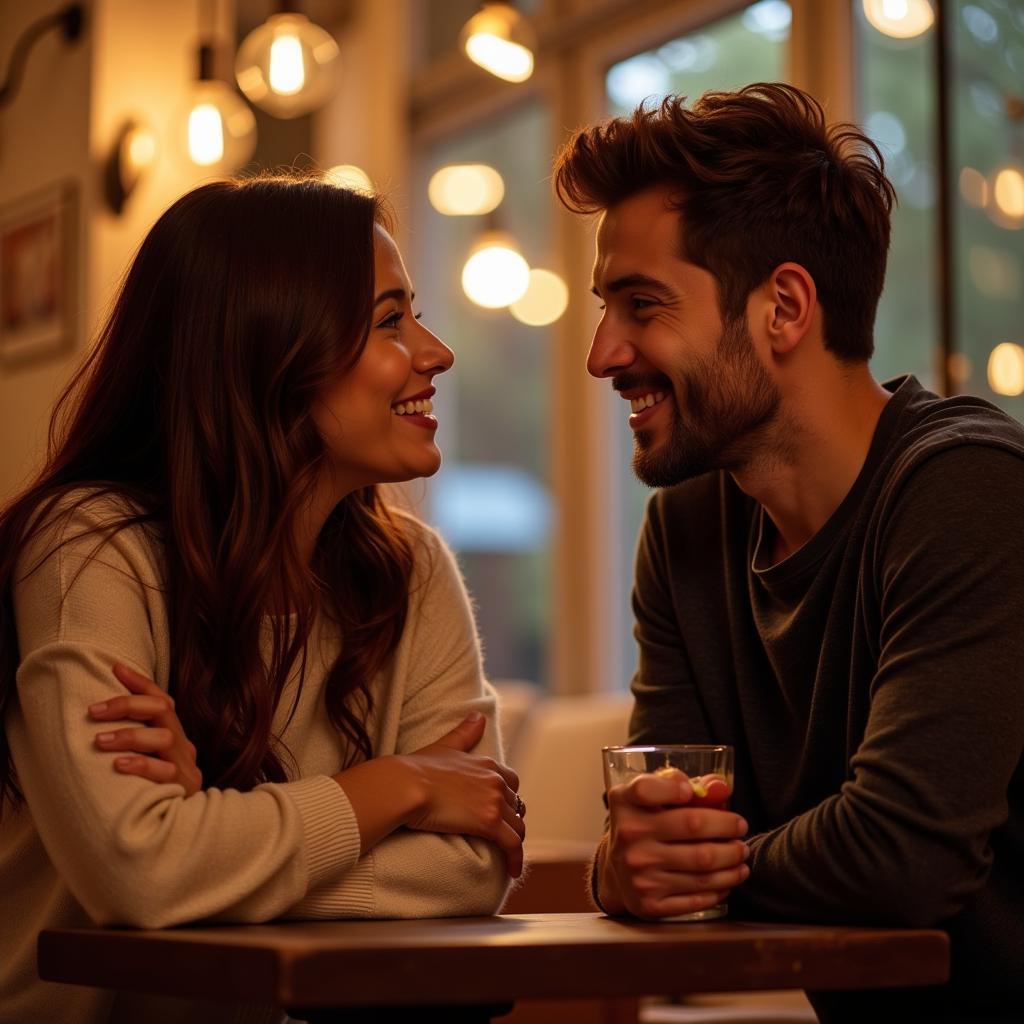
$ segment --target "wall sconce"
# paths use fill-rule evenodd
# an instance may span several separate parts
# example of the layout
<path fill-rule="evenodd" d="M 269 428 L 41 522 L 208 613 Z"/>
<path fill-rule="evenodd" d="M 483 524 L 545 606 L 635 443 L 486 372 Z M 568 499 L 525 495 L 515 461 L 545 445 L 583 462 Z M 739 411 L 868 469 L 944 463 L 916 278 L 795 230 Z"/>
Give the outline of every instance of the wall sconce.
<path fill-rule="evenodd" d="M 122 125 L 105 164 L 103 172 L 103 187 L 104 197 L 112 212 L 119 214 L 123 211 L 124 205 L 140 179 L 155 163 L 157 151 L 155 134 L 148 126 L 129 120 Z"/>
<path fill-rule="evenodd" d="M 480 11 L 466 22 L 460 35 L 460 43 L 470 60 L 496 76 L 510 82 L 521 83 L 532 75 L 534 67 L 534 52 L 538 43 L 532 25 L 511 4 L 504 2 L 486 2 Z"/>
<path fill-rule="evenodd" d="M 275 117 L 292 118 L 306 113 L 322 105 L 330 96 L 337 77 L 339 49 L 335 40 L 328 32 L 294 10 L 294 5 L 285 0 L 278 3 L 279 11 L 247 36 L 238 49 L 235 66 L 236 79 L 241 90 L 251 102 Z"/>
<path fill-rule="evenodd" d="M 36 42 L 52 28 L 59 27 L 65 41 L 73 42 L 81 37 L 84 21 L 84 12 L 82 4 L 71 4 L 51 14 L 38 19 L 24 31 L 13 47 L 7 72 L 0 87 L 0 109 L 12 102 L 20 86 L 29 53 Z"/>

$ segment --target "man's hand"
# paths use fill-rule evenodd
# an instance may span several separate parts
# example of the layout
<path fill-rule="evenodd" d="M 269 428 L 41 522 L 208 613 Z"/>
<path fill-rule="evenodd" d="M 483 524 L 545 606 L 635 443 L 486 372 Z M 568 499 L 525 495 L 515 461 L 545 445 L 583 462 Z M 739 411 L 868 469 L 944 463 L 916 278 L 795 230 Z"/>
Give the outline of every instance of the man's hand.
<path fill-rule="evenodd" d="M 611 830 L 597 857 L 598 889 L 601 903 L 609 913 L 629 913 L 642 918 L 655 919 L 705 910 L 725 900 L 729 891 L 748 877 L 748 847 L 740 839 L 747 831 L 748 825 L 738 814 L 709 805 L 702 799 L 703 806 L 694 806 L 694 789 L 683 772 L 673 771 L 641 776 L 608 790 Z"/>

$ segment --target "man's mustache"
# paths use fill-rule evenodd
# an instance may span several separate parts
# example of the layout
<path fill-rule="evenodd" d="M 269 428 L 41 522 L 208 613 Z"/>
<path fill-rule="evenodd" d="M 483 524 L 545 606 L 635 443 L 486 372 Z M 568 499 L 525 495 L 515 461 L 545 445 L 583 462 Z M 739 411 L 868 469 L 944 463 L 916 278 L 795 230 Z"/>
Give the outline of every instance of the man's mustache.
<path fill-rule="evenodd" d="M 644 387 L 654 391 L 673 391 L 673 384 L 666 376 L 658 374 L 654 375 L 650 374 L 623 373 L 612 378 L 611 384 L 613 389 L 618 392 Z"/>

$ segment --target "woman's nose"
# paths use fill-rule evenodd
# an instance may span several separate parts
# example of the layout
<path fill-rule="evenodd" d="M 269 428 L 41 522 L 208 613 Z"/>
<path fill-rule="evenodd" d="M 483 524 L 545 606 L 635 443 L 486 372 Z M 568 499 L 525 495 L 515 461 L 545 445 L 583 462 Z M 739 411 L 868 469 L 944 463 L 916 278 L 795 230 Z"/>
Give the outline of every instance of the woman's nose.
<path fill-rule="evenodd" d="M 454 363 L 454 352 L 425 326 L 418 324 L 418 339 L 413 361 L 415 371 L 424 375 L 435 375 L 447 371 Z"/>

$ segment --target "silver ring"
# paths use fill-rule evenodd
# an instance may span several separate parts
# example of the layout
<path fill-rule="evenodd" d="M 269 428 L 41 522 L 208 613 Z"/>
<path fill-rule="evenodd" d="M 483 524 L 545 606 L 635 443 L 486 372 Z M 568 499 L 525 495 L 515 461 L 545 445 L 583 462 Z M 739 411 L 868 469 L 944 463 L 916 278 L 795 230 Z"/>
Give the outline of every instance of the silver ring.
<path fill-rule="evenodd" d="M 516 801 L 515 808 L 515 814 L 521 818 L 525 815 L 526 805 L 518 793 L 515 794 Z"/>

